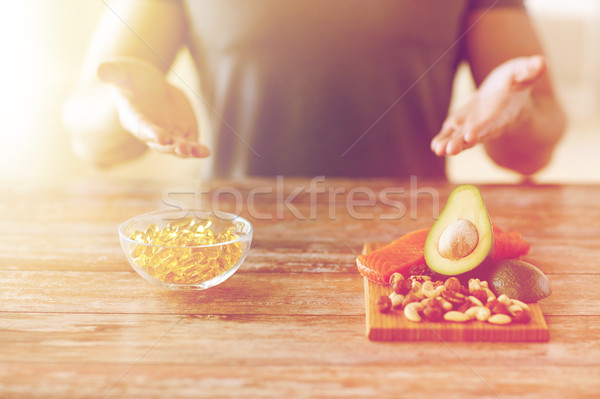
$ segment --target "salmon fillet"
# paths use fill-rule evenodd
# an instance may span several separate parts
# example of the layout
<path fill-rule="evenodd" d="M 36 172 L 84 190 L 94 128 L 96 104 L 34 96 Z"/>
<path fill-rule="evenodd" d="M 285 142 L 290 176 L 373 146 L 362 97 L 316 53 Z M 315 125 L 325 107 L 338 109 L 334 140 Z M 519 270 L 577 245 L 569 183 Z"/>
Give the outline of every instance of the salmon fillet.
<path fill-rule="evenodd" d="M 368 254 L 364 254 L 357 257 L 357 266 L 360 273 L 371 281 L 381 284 L 387 284 L 392 273 L 400 273 L 407 277 L 412 266 L 425 264 L 424 253 L 424 248 L 429 228 L 425 228 L 408 233 L 379 249 Z M 493 260 L 516 258 L 527 253 L 530 247 L 529 243 L 522 238 L 518 231 L 506 233 L 499 228 L 493 225 L 494 241 L 494 247 Z"/>

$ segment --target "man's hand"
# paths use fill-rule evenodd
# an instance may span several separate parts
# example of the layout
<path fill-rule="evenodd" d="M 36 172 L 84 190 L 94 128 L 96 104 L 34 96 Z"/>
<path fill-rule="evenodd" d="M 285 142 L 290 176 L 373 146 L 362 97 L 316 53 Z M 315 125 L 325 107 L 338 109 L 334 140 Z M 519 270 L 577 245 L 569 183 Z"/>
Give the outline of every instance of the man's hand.
<path fill-rule="evenodd" d="M 156 67 L 150 63 L 140 59 L 131 57 L 118 57 L 99 65 L 97 73 L 100 80 L 113 86 L 115 90 L 116 105 L 121 125 L 125 129 L 144 142 L 151 148 L 158 151 L 175 154 L 182 157 L 206 157 L 210 154 L 208 148 L 198 143 L 198 124 L 191 105 L 185 95 L 176 87 L 168 83 L 162 72 Z"/>
<path fill-rule="evenodd" d="M 531 56 L 512 59 L 503 63 L 491 71 L 469 102 L 448 116 L 439 134 L 434 137 L 431 143 L 431 150 L 439 156 L 454 155 L 473 146 L 499 137 L 508 132 L 518 131 L 521 125 L 526 125 L 530 120 L 535 107 L 532 91 L 533 85 L 543 77 L 546 71 L 546 59 L 541 56 Z"/>

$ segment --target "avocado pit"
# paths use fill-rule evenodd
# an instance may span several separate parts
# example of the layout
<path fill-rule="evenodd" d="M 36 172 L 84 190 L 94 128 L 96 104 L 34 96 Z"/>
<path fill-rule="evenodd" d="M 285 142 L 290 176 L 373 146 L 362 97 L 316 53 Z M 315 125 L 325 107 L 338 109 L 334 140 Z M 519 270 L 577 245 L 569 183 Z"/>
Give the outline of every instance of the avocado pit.
<path fill-rule="evenodd" d="M 477 188 L 471 185 L 462 185 L 454 189 L 450 194 L 443 211 L 428 233 L 424 250 L 426 264 L 434 272 L 447 276 L 455 276 L 469 272 L 493 257 L 494 239 L 492 226 L 481 194 Z"/>
<path fill-rule="evenodd" d="M 444 259 L 457 260 L 464 258 L 474 251 L 478 244 L 479 236 L 477 229 L 474 224 L 467 220 L 463 219 L 459 219 L 446 227 L 440 236 L 438 244 L 438 252 Z"/>

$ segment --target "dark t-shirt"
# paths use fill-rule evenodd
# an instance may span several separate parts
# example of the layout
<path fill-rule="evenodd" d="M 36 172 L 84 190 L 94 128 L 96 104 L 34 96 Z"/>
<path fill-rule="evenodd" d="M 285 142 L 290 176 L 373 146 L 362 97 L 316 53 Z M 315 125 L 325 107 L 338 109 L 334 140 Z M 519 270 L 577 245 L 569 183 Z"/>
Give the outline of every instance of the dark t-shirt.
<path fill-rule="evenodd" d="M 215 135 L 214 172 L 216 176 L 264 175 L 384 177 L 444 177 L 444 158 L 436 157 L 429 148 L 430 141 L 439 130 L 448 110 L 453 80 L 460 57 L 466 13 L 477 7 L 522 6 L 522 1 L 416 0 L 249 0 L 189 0 L 186 4 L 193 55 L 200 73 L 201 94 L 208 109 Z"/>

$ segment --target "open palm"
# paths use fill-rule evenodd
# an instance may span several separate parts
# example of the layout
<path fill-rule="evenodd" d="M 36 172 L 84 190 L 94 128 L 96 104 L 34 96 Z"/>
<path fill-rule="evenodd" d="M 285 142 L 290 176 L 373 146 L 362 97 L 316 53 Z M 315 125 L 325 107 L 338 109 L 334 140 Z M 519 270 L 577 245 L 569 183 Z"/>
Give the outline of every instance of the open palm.
<path fill-rule="evenodd" d="M 171 153 L 183 157 L 205 157 L 209 155 L 208 148 L 198 142 L 198 123 L 191 104 L 183 92 L 172 84 L 168 83 L 163 73 L 157 67 L 146 61 L 131 57 L 119 57 L 98 65 L 98 75 L 101 81 L 111 84 L 115 88 L 117 109 L 121 125 L 139 139 L 143 141 L 151 148 L 161 152 Z"/>
<path fill-rule="evenodd" d="M 508 131 L 514 130 L 521 123 L 525 123 L 529 118 L 534 106 L 534 101 L 531 94 L 534 84 L 546 73 L 546 60 L 540 56 L 531 56 L 512 59 L 496 67 L 486 78 L 470 101 L 462 107 L 451 113 L 445 121 L 439 134 L 435 136 L 431 143 L 431 150 L 440 156 L 447 155 L 454 155 L 477 144 L 496 138 Z"/>

